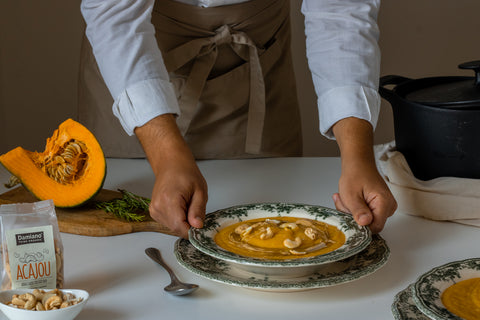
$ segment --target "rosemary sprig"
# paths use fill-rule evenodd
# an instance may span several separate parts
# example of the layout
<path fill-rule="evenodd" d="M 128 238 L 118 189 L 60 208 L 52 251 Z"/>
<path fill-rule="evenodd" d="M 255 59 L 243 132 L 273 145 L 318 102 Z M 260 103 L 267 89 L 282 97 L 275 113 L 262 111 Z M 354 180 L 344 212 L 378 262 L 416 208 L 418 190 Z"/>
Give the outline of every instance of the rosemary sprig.
<path fill-rule="evenodd" d="M 122 199 L 114 199 L 109 201 L 99 202 L 94 203 L 96 208 L 113 214 L 118 217 L 124 219 L 128 221 L 133 221 L 137 222 L 145 220 L 145 214 L 148 213 L 149 207 L 150 199 L 136 195 L 128 191 L 122 189 L 118 189 L 122 194 Z"/>

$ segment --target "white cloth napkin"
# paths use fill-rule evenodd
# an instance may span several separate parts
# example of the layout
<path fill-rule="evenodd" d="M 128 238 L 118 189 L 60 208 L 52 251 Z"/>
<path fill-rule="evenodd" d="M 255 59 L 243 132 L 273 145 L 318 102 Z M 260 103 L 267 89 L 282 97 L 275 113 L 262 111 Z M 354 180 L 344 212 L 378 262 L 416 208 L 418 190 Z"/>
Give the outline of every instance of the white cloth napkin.
<path fill-rule="evenodd" d="M 425 181 L 415 178 L 403 154 L 396 150 L 394 141 L 388 143 L 375 146 L 375 154 L 378 168 L 386 181 L 390 189 L 397 201 L 399 211 L 404 213 L 423 217 L 434 220 L 444 220 L 480 227 L 480 179 L 473 179 L 449 177 L 441 177 Z"/>

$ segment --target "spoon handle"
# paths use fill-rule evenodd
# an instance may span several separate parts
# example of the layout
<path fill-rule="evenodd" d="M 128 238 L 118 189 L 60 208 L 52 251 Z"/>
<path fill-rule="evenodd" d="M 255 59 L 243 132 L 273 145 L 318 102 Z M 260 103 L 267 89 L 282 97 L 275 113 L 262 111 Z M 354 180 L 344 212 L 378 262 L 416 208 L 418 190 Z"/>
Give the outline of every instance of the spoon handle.
<path fill-rule="evenodd" d="M 145 251 L 146 254 L 153 260 L 159 264 L 168 272 L 172 279 L 178 280 L 176 276 L 172 270 L 163 260 L 161 254 L 159 250 L 155 248 L 147 248 Z"/>

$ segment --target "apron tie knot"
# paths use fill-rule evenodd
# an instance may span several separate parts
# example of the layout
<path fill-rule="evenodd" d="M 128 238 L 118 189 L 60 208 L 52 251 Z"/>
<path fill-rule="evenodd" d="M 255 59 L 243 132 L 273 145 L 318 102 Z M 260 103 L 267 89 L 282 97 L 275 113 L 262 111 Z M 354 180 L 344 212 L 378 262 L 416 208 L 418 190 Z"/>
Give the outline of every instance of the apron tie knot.
<path fill-rule="evenodd" d="M 224 44 L 229 44 L 236 54 L 249 63 L 250 78 L 249 91 L 249 102 L 246 133 L 245 152 L 252 154 L 260 154 L 261 150 L 265 116 L 266 111 L 264 78 L 256 45 L 246 33 L 233 30 L 227 25 L 223 25 L 216 30 L 214 35 L 209 37 L 194 39 L 171 50 L 164 55 L 165 63 L 169 72 L 174 72 L 189 62 L 194 61 L 178 103 L 184 107 L 177 123 L 182 134 L 186 134 L 195 115 L 205 84 L 217 58 L 218 51 L 217 46 Z"/>
<path fill-rule="evenodd" d="M 224 44 L 228 44 L 232 43 L 232 36 L 229 25 L 223 25 L 216 30 L 216 34 L 214 35 L 212 39 L 214 43 L 218 46 Z"/>

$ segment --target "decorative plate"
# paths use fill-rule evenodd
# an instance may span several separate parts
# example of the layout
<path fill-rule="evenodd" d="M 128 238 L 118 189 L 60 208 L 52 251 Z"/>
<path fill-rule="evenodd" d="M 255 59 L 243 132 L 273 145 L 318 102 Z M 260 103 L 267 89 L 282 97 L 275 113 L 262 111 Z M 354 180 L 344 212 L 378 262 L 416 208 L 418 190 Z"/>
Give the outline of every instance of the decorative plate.
<path fill-rule="evenodd" d="M 317 271 L 303 277 L 289 278 L 284 277 L 264 276 L 239 269 L 233 264 L 227 261 L 218 259 L 208 255 L 196 249 L 188 240 L 182 239 L 177 240 L 174 251 L 177 259 L 181 265 L 192 272 L 208 279 L 230 285 L 257 290 L 266 291 L 286 292 L 307 290 L 337 285 L 353 281 L 364 277 L 371 274 L 381 268 L 387 262 L 390 252 L 385 240 L 378 235 L 374 235 L 370 245 L 364 250 L 356 255 L 350 257 L 339 261 L 317 266 Z"/>
<path fill-rule="evenodd" d="M 279 203 L 261 203 L 236 206 L 214 212 L 207 215 L 204 223 L 204 227 L 200 229 L 190 228 L 189 233 L 189 239 L 193 246 L 203 252 L 216 258 L 241 265 L 276 268 L 314 266 L 343 259 L 356 254 L 366 248 L 371 240 L 371 233 L 369 228 L 357 224 L 351 215 L 325 207 L 311 205 Z M 279 217 L 282 216 L 290 216 L 318 220 L 335 226 L 345 234 L 346 240 L 344 245 L 336 250 L 325 254 L 307 258 L 301 258 L 285 260 L 271 260 L 242 256 L 225 250 L 217 245 L 214 240 L 216 233 L 224 227 L 238 222 L 257 218 L 272 217 Z"/>
<path fill-rule="evenodd" d="M 412 290 L 413 284 L 410 284 L 407 288 L 401 291 L 395 296 L 394 301 L 391 307 L 392 312 L 394 316 L 394 319 L 399 320 L 429 320 L 431 319 L 421 312 L 416 306 L 413 300 L 412 294 Z"/>
<path fill-rule="evenodd" d="M 464 260 L 452 262 L 432 269 L 418 278 L 412 289 L 413 298 L 417 306 L 421 311 L 432 319 L 439 320 L 452 319 L 461 320 L 461 318 L 453 314 L 446 309 L 441 300 L 441 296 L 444 290 L 450 286 L 460 281 L 476 277 L 480 277 L 480 258 L 473 258 Z"/>

